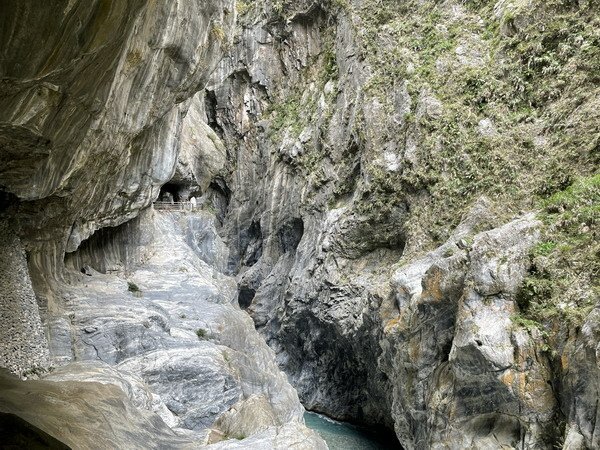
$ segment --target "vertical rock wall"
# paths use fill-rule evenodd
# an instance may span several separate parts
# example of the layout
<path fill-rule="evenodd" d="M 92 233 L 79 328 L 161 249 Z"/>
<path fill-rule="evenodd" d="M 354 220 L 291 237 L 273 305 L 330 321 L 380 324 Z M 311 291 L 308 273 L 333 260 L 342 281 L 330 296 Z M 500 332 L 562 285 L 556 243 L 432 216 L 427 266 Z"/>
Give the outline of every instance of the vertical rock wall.
<path fill-rule="evenodd" d="M 563 150 L 567 139 L 552 126 L 575 112 L 567 95 L 549 98 L 542 90 L 554 82 L 547 79 L 549 69 L 531 68 L 537 53 L 565 57 L 564 68 L 573 68 L 579 53 L 554 52 L 551 25 L 557 16 L 584 23 L 594 15 L 592 3 L 515 6 L 504 3 L 360 1 L 342 2 L 244 2 L 235 45 L 219 67 L 206 93 L 207 122 L 226 143 L 229 163 L 225 186 L 231 194 L 224 229 L 230 249 L 229 270 L 237 275 L 240 305 L 247 309 L 297 389 L 305 406 L 337 417 L 393 427 L 405 448 L 550 448 L 563 440 L 564 413 L 586 430 L 571 426 L 570 439 L 578 445 L 592 445 L 596 408 L 583 399 L 597 388 L 568 370 L 563 378 L 569 400 L 560 400 L 555 355 L 544 341 L 551 330 L 524 320 L 516 297 L 529 268 L 529 254 L 537 246 L 539 224 L 522 212 L 539 206 L 531 199 L 553 186 L 562 174 L 550 175 L 556 167 L 568 168 L 573 177 L 595 171 L 590 144 L 573 145 L 568 157 Z M 594 346 L 594 328 L 588 323 L 582 329 L 586 344 L 572 337 L 566 353 L 573 351 L 578 368 Z M 585 107 L 598 104 L 593 72 L 576 63 L 586 84 Z M 598 122 L 593 114 L 577 122 L 584 130 Z M 529 121 L 514 118 L 528 108 L 536 109 Z M 528 42 L 531 60 L 519 60 L 519 52 Z M 597 49 L 595 37 L 586 34 L 586 43 Z"/>
<path fill-rule="evenodd" d="M 560 192 L 578 175 L 597 171 L 597 36 L 593 34 L 597 1 L 511 4 L 411 1 L 235 2 L 241 14 L 234 43 L 227 39 L 236 16 L 233 1 L 111 2 L 101 0 L 40 2 L 9 0 L 0 17 L 0 163 L 0 187 L 15 197 L 10 212 L 21 240 L 7 240 L 6 259 L 23 268 L 22 246 L 28 253 L 29 273 L 44 315 L 57 319 L 68 344 L 73 320 L 58 285 L 66 252 L 82 251 L 67 259 L 76 270 L 86 262 L 109 272 L 114 261 L 127 261 L 127 232 L 107 243 L 101 234 L 81 245 L 95 230 L 128 222 L 157 197 L 162 183 L 193 183 L 217 221 L 189 230 L 189 239 L 208 232 L 208 240 L 193 249 L 237 278 L 239 304 L 248 310 L 308 407 L 341 418 L 393 427 L 404 447 L 540 448 L 556 445 L 564 433 L 566 448 L 596 447 L 597 383 L 595 311 L 579 326 L 545 330 L 522 319 L 516 297 L 537 238 L 536 221 L 518 211 L 536 207 L 531 197 Z M 27 282 L 15 291 L 25 301 L 5 301 L 9 315 L 32 309 L 32 297 Z M 44 361 L 38 319 L 33 310 L 30 330 L 36 337 L 24 361 Z M 229 50 L 204 93 L 190 100 L 207 82 L 223 51 Z M 132 312 L 135 332 L 143 336 L 155 325 L 140 323 Z M 542 344 L 546 331 L 554 334 L 555 354 Z M 27 274 L 20 269 L 5 275 L 12 285 Z M 222 224 L 223 243 L 212 226 Z M 110 354 L 124 351 L 110 341 Z M 189 123 L 205 119 L 211 128 Z M 7 358 L 19 371 L 25 364 Z M 31 39 L 34 29 L 46 40 Z M 168 328 L 161 315 L 157 328 Z M 227 429 L 236 421 L 223 417 Z"/>

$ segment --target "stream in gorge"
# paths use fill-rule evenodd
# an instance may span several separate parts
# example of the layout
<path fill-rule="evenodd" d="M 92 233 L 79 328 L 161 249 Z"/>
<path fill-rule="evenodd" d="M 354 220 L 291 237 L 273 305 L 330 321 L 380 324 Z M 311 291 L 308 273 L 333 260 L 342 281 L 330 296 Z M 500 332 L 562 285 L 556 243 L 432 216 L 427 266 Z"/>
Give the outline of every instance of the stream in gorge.
<path fill-rule="evenodd" d="M 358 426 L 345 422 L 339 422 L 317 413 L 307 411 L 304 416 L 307 427 L 312 429 L 318 432 L 328 445 L 330 450 L 401 450 L 402 448 L 391 431 L 383 429 L 376 431 L 363 427 Z"/>

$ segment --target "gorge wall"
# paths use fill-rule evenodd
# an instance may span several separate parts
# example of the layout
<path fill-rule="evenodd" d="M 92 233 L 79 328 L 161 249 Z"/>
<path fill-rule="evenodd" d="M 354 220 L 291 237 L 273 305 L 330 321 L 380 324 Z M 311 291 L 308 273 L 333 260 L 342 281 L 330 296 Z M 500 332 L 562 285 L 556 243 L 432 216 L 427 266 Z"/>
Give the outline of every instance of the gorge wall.
<path fill-rule="evenodd" d="M 172 179 L 177 159 L 182 121 L 188 106 L 187 101 L 204 85 L 221 56 L 234 18 L 234 3 L 229 1 L 155 3 L 135 2 L 52 2 L 42 6 L 32 2 L 9 1 L 3 6 L 2 23 L 2 145 L 2 186 L 20 200 L 17 215 L 21 217 L 22 233 L 29 238 L 30 264 L 41 266 L 35 272 L 47 271 L 60 266 L 63 254 L 74 250 L 96 229 L 120 224 L 132 218 L 157 197 L 160 186 Z"/>
<path fill-rule="evenodd" d="M 240 304 L 249 312 L 307 407 L 338 418 L 393 427 L 404 448 L 551 448 L 594 448 L 597 436 L 593 419 L 599 412 L 586 398 L 596 398 L 596 374 L 585 381 L 576 372 L 592 367 L 598 292 L 598 81 L 597 77 L 598 35 L 588 27 L 598 23 L 597 2 L 384 2 L 366 1 L 238 2 L 240 14 L 234 46 L 219 66 L 206 92 L 207 121 L 226 144 L 228 155 L 227 189 L 232 193 L 223 231 L 231 248 L 229 270 L 237 274 Z"/>
<path fill-rule="evenodd" d="M 358 0 L 300 1 L 49 2 L 43 6 L 14 0 L 0 14 L 2 53 L 0 100 L 0 176 L 3 235 L 16 235 L 2 241 L 3 267 L 2 305 L 27 304 L 18 317 L 2 308 L 3 329 L 14 329 L 20 346 L 17 354 L 0 353 L 3 365 L 19 372 L 70 363 L 47 380 L 108 379 L 126 389 L 132 402 L 160 416 L 184 441 L 211 442 L 210 429 L 251 448 L 325 445 L 301 425 L 301 405 L 273 363 L 284 371 L 305 407 L 337 418 L 393 428 L 403 448 L 598 448 L 598 284 L 600 265 L 599 223 L 600 29 L 597 0 L 507 1 L 490 2 Z M 187 219 L 146 210 L 164 186 L 183 198 L 195 194 L 203 211 Z M 250 316 L 271 349 L 267 349 L 237 307 L 230 305 L 235 300 Z M 179 395 L 205 391 L 188 405 Z M 31 29 L 47 38 L 32 39 Z"/>

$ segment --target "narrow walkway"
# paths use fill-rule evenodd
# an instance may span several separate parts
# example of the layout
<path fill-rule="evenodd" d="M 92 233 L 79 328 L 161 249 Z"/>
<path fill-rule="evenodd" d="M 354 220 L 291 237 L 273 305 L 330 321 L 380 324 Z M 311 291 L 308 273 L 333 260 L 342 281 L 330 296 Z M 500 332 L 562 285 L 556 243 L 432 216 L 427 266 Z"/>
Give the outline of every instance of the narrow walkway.
<path fill-rule="evenodd" d="M 153 203 L 154 210 L 162 211 L 192 211 L 193 207 L 192 203 L 188 201 L 184 202 L 175 202 L 161 201 L 157 201 Z"/>

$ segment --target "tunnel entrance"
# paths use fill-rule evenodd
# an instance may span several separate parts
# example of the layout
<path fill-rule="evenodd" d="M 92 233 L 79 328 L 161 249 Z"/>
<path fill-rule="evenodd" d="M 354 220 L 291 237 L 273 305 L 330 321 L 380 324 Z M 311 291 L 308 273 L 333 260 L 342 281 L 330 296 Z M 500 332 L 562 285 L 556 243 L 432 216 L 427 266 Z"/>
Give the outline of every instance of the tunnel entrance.
<path fill-rule="evenodd" d="M 180 202 L 189 200 L 190 191 L 189 187 L 182 184 L 172 183 L 174 182 L 168 182 L 161 187 L 159 197 L 159 201 L 170 202 Z"/>

